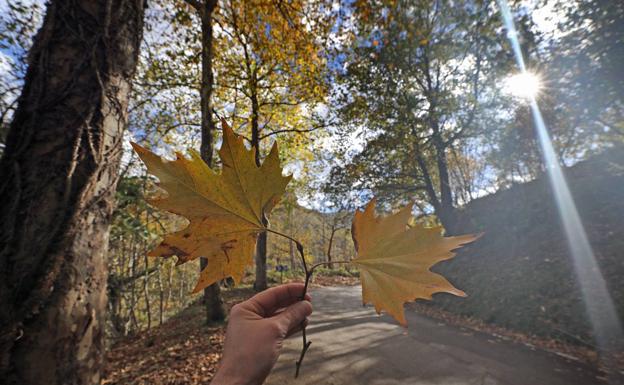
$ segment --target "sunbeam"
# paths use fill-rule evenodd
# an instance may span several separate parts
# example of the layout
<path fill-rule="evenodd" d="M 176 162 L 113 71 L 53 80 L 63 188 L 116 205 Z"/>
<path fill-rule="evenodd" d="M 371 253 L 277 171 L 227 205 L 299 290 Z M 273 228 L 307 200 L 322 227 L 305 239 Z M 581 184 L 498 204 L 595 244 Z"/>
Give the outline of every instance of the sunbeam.
<path fill-rule="evenodd" d="M 622 327 L 612 299 L 607 289 L 605 281 L 598 265 L 565 178 L 560 166 L 544 121 L 536 100 L 536 94 L 528 97 L 543 158 L 568 242 L 575 272 L 582 294 L 587 313 L 592 326 L 597 346 L 602 354 L 602 359 L 608 359 L 610 351 L 621 348 L 623 340 Z M 498 0 L 503 20 L 508 31 L 508 36 L 518 64 L 521 74 L 529 74 L 525 64 L 514 23 L 508 4 L 506 0 Z"/>

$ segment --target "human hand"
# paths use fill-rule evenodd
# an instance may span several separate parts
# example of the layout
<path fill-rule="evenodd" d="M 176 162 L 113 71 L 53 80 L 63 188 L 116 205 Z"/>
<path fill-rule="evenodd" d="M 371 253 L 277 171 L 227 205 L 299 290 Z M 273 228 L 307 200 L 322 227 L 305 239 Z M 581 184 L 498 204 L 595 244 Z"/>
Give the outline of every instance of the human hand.
<path fill-rule="evenodd" d="M 312 306 L 310 302 L 310 298 L 307 294 L 304 301 L 300 300 L 304 288 L 304 284 L 292 283 L 268 289 L 243 302 L 236 305 L 231 309 L 226 334 L 224 352 L 220 366 L 211 383 L 213 385 L 257 385 L 262 384 L 277 361 L 284 339 L 301 329 L 307 322 L 306 317 L 312 313 Z"/>

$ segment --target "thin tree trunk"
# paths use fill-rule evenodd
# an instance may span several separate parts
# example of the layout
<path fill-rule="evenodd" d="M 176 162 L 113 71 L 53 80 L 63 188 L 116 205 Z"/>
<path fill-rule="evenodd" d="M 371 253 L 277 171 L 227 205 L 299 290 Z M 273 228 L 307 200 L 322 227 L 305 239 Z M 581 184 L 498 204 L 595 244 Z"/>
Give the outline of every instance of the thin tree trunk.
<path fill-rule="evenodd" d="M 135 331 L 139 328 L 135 310 L 136 305 L 137 301 L 136 296 L 135 285 L 133 282 L 131 286 L 130 300 L 130 304 L 129 308 L 131 321 L 133 326 L 133 331 Z M 136 255 L 133 250 L 131 261 L 131 272 L 132 276 L 135 276 L 136 268 Z"/>
<path fill-rule="evenodd" d="M 219 282 L 217 282 L 204 289 L 203 299 L 202 300 L 206 310 L 206 321 L 210 323 L 211 322 L 221 321 L 225 319 L 226 314 L 223 301 Z M 200 262 L 200 271 L 207 267 L 207 260 L 201 257 Z"/>
<path fill-rule="evenodd" d="M 169 266 L 168 264 L 167 284 L 168 286 L 167 290 L 167 294 L 165 302 L 165 311 L 168 311 L 170 302 L 172 297 L 173 287 L 173 269 L 170 264 Z"/>
<path fill-rule="evenodd" d="M 182 301 L 184 301 L 185 296 L 184 295 L 184 283 L 186 279 L 186 277 L 179 269 L 178 272 L 178 281 L 179 285 L 178 290 L 178 299 Z"/>
<path fill-rule="evenodd" d="M 150 303 L 148 282 L 149 276 L 148 270 L 149 268 L 149 260 L 147 254 L 144 255 L 145 271 L 143 283 L 143 288 L 146 308 L 147 322 L 147 329 L 149 330 L 151 327 L 151 308 Z"/>
<path fill-rule="evenodd" d="M 293 271 L 294 272 L 296 268 L 295 263 L 295 251 L 294 242 L 291 240 L 289 240 L 289 253 L 290 259 L 291 271 Z"/>
<path fill-rule="evenodd" d="M 265 290 L 268 286 L 267 277 L 267 232 L 263 232 L 258 235 L 256 247 L 256 253 L 255 257 L 256 271 L 254 286 L 254 290 L 258 292 Z M 255 69 L 252 73 L 252 79 L 250 80 L 251 98 L 252 109 L 251 114 L 252 142 L 251 143 L 255 153 L 255 162 L 258 167 L 261 167 L 259 126 L 259 104 L 257 96 L 257 83 Z M 265 227 L 268 226 L 268 220 L 263 212 L 262 222 Z"/>
<path fill-rule="evenodd" d="M 24 87 L 11 125 L 4 155 L 0 163 L 0 377 L 5 384 L 98 384 L 104 355 L 103 333 L 106 304 L 106 253 L 121 151 L 122 133 L 127 120 L 127 107 L 132 78 L 137 62 L 143 24 L 144 0 L 112 0 L 107 2 L 92 0 L 55 0 L 49 3 L 43 25 L 36 37 L 29 55 L 29 64 Z"/>
<path fill-rule="evenodd" d="M 293 241 L 294 240 L 288 240 L 289 244 L 289 253 L 291 270 L 294 275 L 294 272 L 296 268 L 295 262 L 296 258 L 295 253 L 295 245 Z M 288 209 L 288 227 L 289 229 L 291 234 L 294 234 L 292 226 L 293 228 L 292 214 L 293 210 L 291 206 Z"/>
<path fill-rule="evenodd" d="M 108 284 L 108 290 L 109 318 L 111 321 L 113 332 L 115 338 L 125 335 L 123 318 L 121 315 L 121 291 L 119 286 L 116 281 L 109 279 Z"/>
<path fill-rule="evenodd" d="M 418 166 L 422 173 L 425 185 L 425 189 L 429 202 L 433 207 L 438 218 L 444 227 L 447 235 L 455 235 L 455 213 L 450 185 L 446 156 L 443 149 L 439 151 L 436 145 L 436 163 L 440 180 L 440 200 L 435 190 L 433 181 L 429 172 L 428 166 L 417 144 L 416 151 L 416 159 Z M 443 148 L 441 144 L 438 145 Z"/>
<path fill-rule="evenodd" d="M 333 226 L 331 232 L 330 236 L 326 255 L 327 255 L 328 268 L 333 270 L 332 257 L 332 247 L 335 234 L 338 229 L 334 227 Z"/>
<path fill-rule="evenodd" d="M 201 22 L 202 34 L 202 79 L 200 92 L 201 124 L 201 139 L 200 152 L 203 160 L 210 166 L 212 166 L 213 151 L 213 138 L 215 129 L 212 117 L 212 96 L 214 81 L 212 69 L 213 47 L 213 37 L 212 14 L 217 3 L 217 0 L 204 0 L 202 1 L 191 1 L 190 4 L 194 7 L 199 14 Z M 203 300 L 206 312 L 207 322 L 220 321 L 225 319 L 226 313 L 221 295 L 220 284 L 217 282 L 204 289 L 203 296 Z M 207 267 L 207 260 L 201 257 L 200 262 L 200 271 Z"/>
<path fill-rule="evenodd" d="M 440 135 L 434 135 L 434 144 L 436 152 L 436 162 L 438 170 L 440 189 L 440 208 L 437 214 L 445 229 L 446 235 L 456 235 L 456 223 L 455 212 L 448 168 L 448 165 L 446 153 L 446 147 L 439 136 Z"/>
<path fill-rule="evenodd" d="M 428 112 L 428 121 L 432 134 L 432 141 L 434 148 L 436 160 L 436 165 L 438 173 L 440 198 L 439 200 L 435 196 L 435 192 L 431 191 L 431 178 L 427 175 L 427 193 L 435 197 L 431 203 L 434 205 L 435 211 L 438 218 L 444 227 L 447 235 L 451 235 L 455 234 L 455 213 L 454 208 L 446 155 L 446 150 L 448 146 L 441 135 L 439 123 L 438 98 L 440 91 L 440 83 L 438 79 L 438 74 L 432 74 L 431 64 L 428 55 L 426 51 L 424 57 L 425 72 L 427 87 L 425 94 L 429 103 Z M 426 166 L 420 168 L 426 170 Z"/>
<path fill-rule="evenodd" d="M 161 264 L 159 263 L 157 269 L 158 273 L 158 277 L 159 299 L 159 325 L 162 325 L 164 320 L 164 289 L 163 285 L 162 276 Z"/>
<path fill-rule="evenodd" d="M 428 167 L 424 158 L 417 147 L 416 153 L 416 157 L 417 163 L 422 173 L 425 184 L 425 191 L 429 200 L 429 202 L 433 207 L 436 213 L 440 211 L 440 203 L 437 197 L 433 182 L 429 172 Z"/>

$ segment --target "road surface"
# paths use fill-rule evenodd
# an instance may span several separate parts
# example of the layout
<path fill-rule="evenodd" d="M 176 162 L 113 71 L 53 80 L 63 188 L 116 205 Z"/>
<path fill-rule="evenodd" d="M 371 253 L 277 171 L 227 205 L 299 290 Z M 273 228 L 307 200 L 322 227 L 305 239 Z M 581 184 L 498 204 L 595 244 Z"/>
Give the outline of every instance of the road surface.
<path fill-rule="evenodd" d="M 373 308 L 361 306 L 361 287 L 330 287 L 312 290 L 315 310 L 307 330 L 312 344 L 306 355 L 300 376 L 297 380 L 293 379 L 295 366 L 302 344 L 300 336 L 286 340 L 283 352 L 273 372 L 267 380 L 266 385 L 304 385 L 313 384 L 343 385 L 392 385 L 396 384 L 417 385 L 605 385 L 597 377 L 597 373 L 584 365 L 547 352 L 532 349 L 524 345 L 498 339 L 486 334 L 447 325 L 406 309 L 409 329 L 404 329 L 388 316 L 378 316 Z"/>

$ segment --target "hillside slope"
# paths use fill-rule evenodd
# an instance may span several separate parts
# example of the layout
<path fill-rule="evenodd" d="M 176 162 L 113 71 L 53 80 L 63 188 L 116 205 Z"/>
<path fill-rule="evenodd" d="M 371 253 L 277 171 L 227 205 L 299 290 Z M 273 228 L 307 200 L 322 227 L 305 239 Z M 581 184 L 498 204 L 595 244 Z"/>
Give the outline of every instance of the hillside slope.
<path fill-rule="evenodd" d="M 460 219 L 462 232 L 485 232 L 484 236 L 452 260 L 434 267 L 434 270 L 444 273 L 455 285 L 468 293 L 468 298 L 459 298 L 446 295 L 437 296 L 435 303 L 445 309 L 521 331 L 570 340 L 579 343 L 592 343 L 591 330 L 585 314 L 581 294 L 574 273 L 568 246 L 548 179 L 542 178 L 473 201 L 462 210 Z M 597 259 L 620 316 L 624 315 L 624 149 L 620 147 L 565 170 L 566 176 Z"/>

